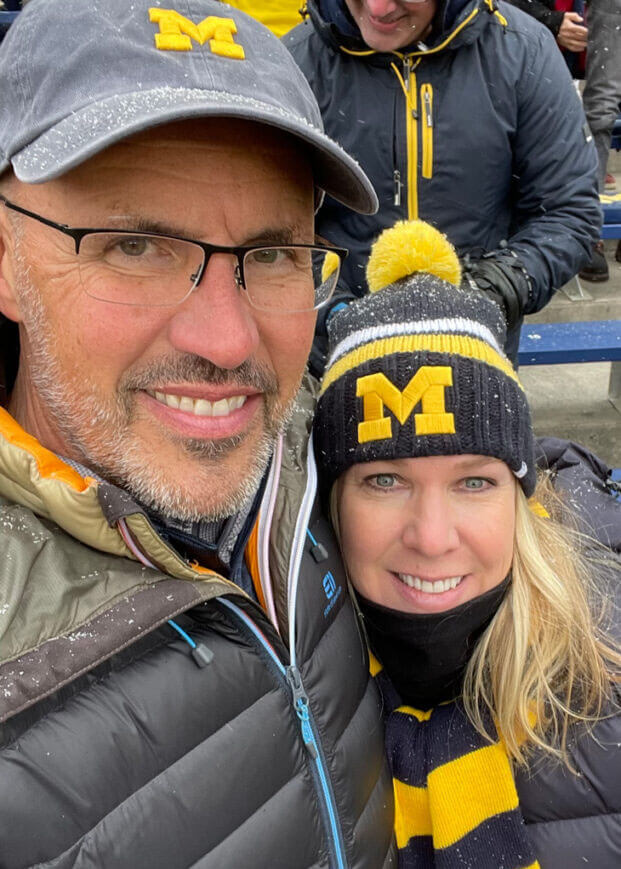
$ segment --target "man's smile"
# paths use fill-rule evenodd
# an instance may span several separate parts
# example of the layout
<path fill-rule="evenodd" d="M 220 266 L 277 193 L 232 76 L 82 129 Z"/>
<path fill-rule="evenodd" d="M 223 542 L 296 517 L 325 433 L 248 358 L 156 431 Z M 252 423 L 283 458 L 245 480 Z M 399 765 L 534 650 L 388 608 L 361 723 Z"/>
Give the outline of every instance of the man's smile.
<path fill-rule="evenodd" d="M 252 423 L 256 413 L 263 403 L 264 399 L 263 393 L 254 391 L 243 394 L 238 386 L 233 393 L 229 385 L 229 394 L 220 398 L 195 397 L 186 393 L 190 388 L 185 386 L 182 393 L 178 388 L 174 391 L 145 390 L 138 393 L 143 399 L 149 411 L 168 427 L 185 437 L 197 439 L 218 439 L 244 435 Z M 198 391 L 196 385 L 192 391 Z"/>
<path fill-rule="evenodd" d="M 398 14 L 397 17 L 375 17 L 369 14 L 369 19 L 373 27 L 384 32 L 391 32 L 397 28 L 404 20 L 407 16 L 402 14 Z"/>
<path fill-rule="evenodd" d="M 241 408 L 246 401 L 247 395 L 237 395 L 213 401 L 202 398 L 193 398 L 189 396 L 157 391 L 152 392 L 148 389 L 147 393 L 161 403 L 173 408 L 199 416 L 206 416 L 215 417 L 227 416 L 233 411 Z"/>

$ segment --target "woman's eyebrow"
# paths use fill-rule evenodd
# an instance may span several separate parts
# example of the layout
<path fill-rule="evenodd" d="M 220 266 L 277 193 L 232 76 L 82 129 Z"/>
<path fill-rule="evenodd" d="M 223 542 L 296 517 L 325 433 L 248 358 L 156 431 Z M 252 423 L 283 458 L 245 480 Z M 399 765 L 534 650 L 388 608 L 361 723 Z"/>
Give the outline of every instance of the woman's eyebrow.
<path fill-rule="evenodd" d="M 457 461 L 458 466 L 464 469 L 479 468 L 490 466 L 497 466 L 499 463 L 502 464 L 499 460 L 492 457 L 481 456 L 465 459 Z"/>

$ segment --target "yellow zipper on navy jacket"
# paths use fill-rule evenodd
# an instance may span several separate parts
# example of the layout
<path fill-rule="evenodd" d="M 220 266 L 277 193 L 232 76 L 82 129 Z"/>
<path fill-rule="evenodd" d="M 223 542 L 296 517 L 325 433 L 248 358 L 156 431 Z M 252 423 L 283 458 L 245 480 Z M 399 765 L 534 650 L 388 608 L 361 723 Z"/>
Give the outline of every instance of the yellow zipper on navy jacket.
<path fill-rule="evenodd" d="M 407 177 L 408 191 L 408 219 L 418 219 L 418 193 L 417 189 L 418 147 L 418 120 L 420 116 L 421 128 L 422 178 L 431 179 L 433 172 L 433 90 L 431 84 L 426 83 L 421 86 L 420 112 L 417 105 L 417 85 L 414 70 L 419 62 L 412 63 L 411 56 L 403 57 L 404 76 L 401 76 L 395 64 L 391 64 L 404 93 L 406 106 Z M 401 178 L 399 170 L 395 169 L 394 173 L 395 191 L 395 205 L 401 205 Z"/>
<path fill-rule="evenodd" d="M 472 22 L 479 12 L 478 6 L 452 31 L 442 43 L 431 49 L 411 53 L 405 56 L 398 52 L 393 52 L 402 60 L 404 73 L 403 77 L 395 63 L 391 63 L 391 67 L 395 73 L 404 91 L 406 106 L 408 212 L 409 219 L 418 219 L 417 165 L 418 159 L 418 117 L 416 77 L 414 71 L 423 56 L 433 54 L 442 50 L 466 27 Z M 422 162 L 422 177 L 429 180 L 433 174 L 433 89 L 429 83 L 421 86 Z M 402 183 L 400 172 L 396 167 L 393 174 L 395 194 L 394 199 L 395 206 L 400 204 Z M 361 57 L 377 53 L 373 49 L 358 51 L 339 46 L 341 51 L 349 55 Z M 494 0 L 485 0 L 486 5 L 505 28 L 507 21 L 495 7 Z"/>
<path fill-rule="evenodd" d="M 406 130 L 407 176 L 408 210 L 408 219 L 416 219 L 418 214 L 417 172 L 418 154 L 418 117 L 416 76 L 414 70 L 418 63 L 418 59 L 413 65 L 411 55 L 403 56 L 403 76 L 394 62 L 391 66 L 404 92 L 406 112 L 405 124 Z M 400 204 L 400 193 L 401 183 L 400 174 L 395 169 L 395 204 Z"/>
<path fill-rule="evenodd" d="M 431 179 L 433 172 L 433 90 L 431 84 L 427 83 L 421 86 L 421 113 L 422 135 L 422 177 L 426 179 Z"/>
<path fill-rule="evenodd" d="M 407 161 L 408 165 L 407 177 L 408 205 L 408 219 L 418 219 L 417 171 L 418 139 L 417 91 L 416 76 L 412 64 L 412 59 L 408 56 L 403 61 L 406 104 Z"/>

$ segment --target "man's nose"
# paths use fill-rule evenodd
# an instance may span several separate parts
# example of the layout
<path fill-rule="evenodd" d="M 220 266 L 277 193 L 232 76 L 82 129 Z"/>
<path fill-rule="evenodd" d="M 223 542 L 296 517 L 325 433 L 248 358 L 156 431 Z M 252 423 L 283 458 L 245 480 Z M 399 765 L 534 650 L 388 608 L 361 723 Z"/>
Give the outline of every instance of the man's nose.
<path fill-rule="evenodd" d="M 371 16 L 377 18 L 381 18 L 393 14 L 398 9 L 399 5 L 395 0 L 367 0 L 367 8 Z"/>
<path fill-rule="evenodd" d="M 169 323 L 169 340 L 177 350 L 198 355 L 225 369 L 234 369 L 255 354 L 260 342 L 260 336 L 254 313 L 245 298 L 245 291 L 238 288 L 235 278 L 236 259 L 232 255 L 218 253 L 211 256 L 203 274 L 199 285 L 177 310 Z"/>
<path fill-rule="evenodd" d="M 448 499 L 441 493 L 427 493 L 415 498 L 412 503 L 408 505 L 408 513 L 406 522 L 403 528 L 402 541 L 407 548 L 414 550 L 424 558 L 434 558 L 439 557 L 459 547 L 459 532 Z"/>

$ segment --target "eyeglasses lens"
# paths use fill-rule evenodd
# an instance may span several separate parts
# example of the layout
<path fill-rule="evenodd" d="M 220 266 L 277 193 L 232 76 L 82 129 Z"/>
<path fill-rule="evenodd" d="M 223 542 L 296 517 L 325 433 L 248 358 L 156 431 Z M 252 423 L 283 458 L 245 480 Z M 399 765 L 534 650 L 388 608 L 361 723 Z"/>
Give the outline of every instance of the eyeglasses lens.
<path fill-rule="evenodd" d="M 142 234 L 92 233 L 82 238 L 79 255 L 79 268 L 82 285 L 86 293 L 94 298 L 119 304 L 146 306 L 167 306 L 177 304 L 189 295 L 195 284 L 201 269 L 204 255 L 202 249 L 193 243 L 166 237 Z"/>
<path fill-rule="evenodd" d="M 341 261 L 336 253 L 318 248 L 284 247 L 257 248 L 244 255 L 244 282 L 251 304 L 259 309 L 289 312 L 309 311 L 321 307 L 332 296 L 338 280 Z"/>
<path fill-rule="evenodd" d="M 200 276 L 204 260 L 204 251 L 198 244 L 167 237 L 137 233 L 94 232 L 83 237 L 79 251 L 79 271 L 83 288 L 89 296 L 104 301 L 135 306 L 168 306 L 178 304 L 190 294 Z M 278 246 L 252 249 L 243 256 L 243 280 L 250 304 L 257 308 L 284 312 L 309 311 L 319 307 L 331 297 L 337 283 L 341 262 L 337 254 L 317 248 Z"/>

